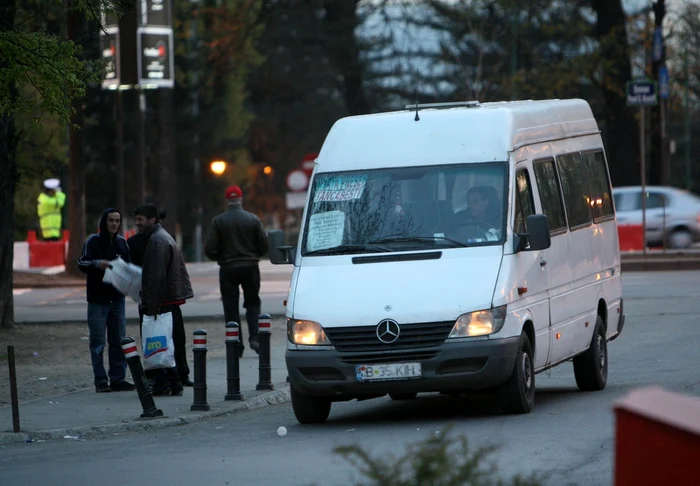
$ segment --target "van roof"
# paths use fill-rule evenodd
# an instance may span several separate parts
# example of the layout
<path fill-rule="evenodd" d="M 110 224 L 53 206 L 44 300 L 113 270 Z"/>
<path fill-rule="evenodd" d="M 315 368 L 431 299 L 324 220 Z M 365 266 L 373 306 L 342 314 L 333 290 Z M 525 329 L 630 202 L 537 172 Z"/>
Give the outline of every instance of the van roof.
<path fill-rule="evenodd" d="M 526 144 L 599 133 L 598 125 L 587 102 L 581 99 L 477 103 L 471 102 L 457 106 L 453 104 L 436 105 L 418 105 L 419 121 L 415 121 L 416 111 L 414 104 L 410 109 L 383 113 L 345 117 L 335 123 L 327 136 L 317 160 L 319 172 L 458 163 L 477 162 L 506 161 L 510 152 Z"/>

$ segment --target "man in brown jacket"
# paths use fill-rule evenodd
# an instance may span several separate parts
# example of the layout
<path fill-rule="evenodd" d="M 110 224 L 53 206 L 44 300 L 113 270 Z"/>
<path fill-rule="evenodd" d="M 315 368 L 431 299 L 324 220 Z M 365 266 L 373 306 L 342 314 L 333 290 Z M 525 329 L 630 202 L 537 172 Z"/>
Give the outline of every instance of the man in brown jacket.
<path fill-rule="evenodd" d="M 178 307 L 194 296 L 184 259 L 174 239 L 160 224 L 160 209 L 155 205 L 147 202 L 134 210 L 135 222 L 139 232 L 143 234 L 146 241 L 146 247 L 143 258 L 141 299 L 140 308 L 144 315 L 152 316 L 172 312 L 174 318 L 181 315 Z M 154 396 L 182 395 L 182 384 L 176 367 L 154 375 Z M 173 328 L 184 327 L 184 323 L 173 321 Z"/>

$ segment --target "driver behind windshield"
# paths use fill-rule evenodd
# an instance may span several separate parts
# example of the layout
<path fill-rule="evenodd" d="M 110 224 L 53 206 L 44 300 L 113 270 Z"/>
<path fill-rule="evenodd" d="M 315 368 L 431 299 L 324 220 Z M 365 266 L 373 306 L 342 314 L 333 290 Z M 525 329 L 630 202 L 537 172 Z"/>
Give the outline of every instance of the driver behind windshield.
<path fill-rule="evenodd" d="M 466 211 L 458 213 L 462 220 L 468 220 L 482 222 L 486 223 L 493 227 L 499 227 L 498 219 L 501 216 L 494 206 L 494 202 L 492 202 L 486 188 L 477 186 L 469 189 L 466 198 L 468 204 Z"/>
<path fill-rule="evenodd" d="M 495 189 L 484 186 L 474 186 L 469 189 L 466 195 L 467 209 L 455 213 L 456 225 L 454 236 L 467 241 L 478 241 L 484 239 L 490 240 L 498 238 L 501 214 L 497 207 L 497 201 L 492 200 L 495 195 Z"/>

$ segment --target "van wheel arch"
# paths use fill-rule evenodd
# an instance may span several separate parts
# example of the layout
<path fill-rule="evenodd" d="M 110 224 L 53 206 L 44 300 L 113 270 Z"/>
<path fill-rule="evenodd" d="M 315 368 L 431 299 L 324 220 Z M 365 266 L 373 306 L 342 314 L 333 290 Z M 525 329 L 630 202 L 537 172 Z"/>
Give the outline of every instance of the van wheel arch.
<path fill-rule="evenodd" d="M 604 299 L 600 298 L 598 304 L 597 315 L 601 317 L 605 331 L 607 331 L 608 318 L 607 313 L 607 305 Z"/>
<path fill-rule="evenodd" d="M 531 350 L 532 348 L 533 360 L 537 352 L 535 338 L 534 324 L 531 320 L 527 320 L 524 324 L 522 330 L 527 336 L 530 342 Z"/>

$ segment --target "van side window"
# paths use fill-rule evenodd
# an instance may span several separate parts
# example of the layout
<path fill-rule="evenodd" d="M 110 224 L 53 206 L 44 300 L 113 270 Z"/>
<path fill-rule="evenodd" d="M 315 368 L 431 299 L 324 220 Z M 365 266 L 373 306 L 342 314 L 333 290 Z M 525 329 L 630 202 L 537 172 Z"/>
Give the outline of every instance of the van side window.
<path fill-rule="evenodd" d="M 575 153 L 556 157 L 556 160 L 564 197 L 568 219 L 569 227 L 571 229 L 592 223 L 592 215 L 590 209 L 590 200 L 588 180 L 588 175 L 579 153 Z"/>
<path fill-rule="evenodd" d="M 602 151 L 583 153 L 583 159 L 587 169 L 590 189 L 591 206 L 593 215 L 595 221 L 610 219 L 614 214 L 613 206 L 611 198 L 611 191 L 605 159 Z"/>
<path fill-rule="evenodd" d="M 566 229 L 566 219 L 561 191 L 556 171 L 554 159 L 538 161 L 534 165 L 534 169 L 542 206 L 543 212 L 548 218 L 550 232 L 555 232 L 559 230 Z"/>
<path fill-rule="evenodd" d="M 526 233 L 526 217 L 535 213 L 534 206 L 529 178 L 528 171 L 523 169 L 518 171 L 516 175 L 516 189 L 515 212 L 514 230 L 516 234 Z"/>

